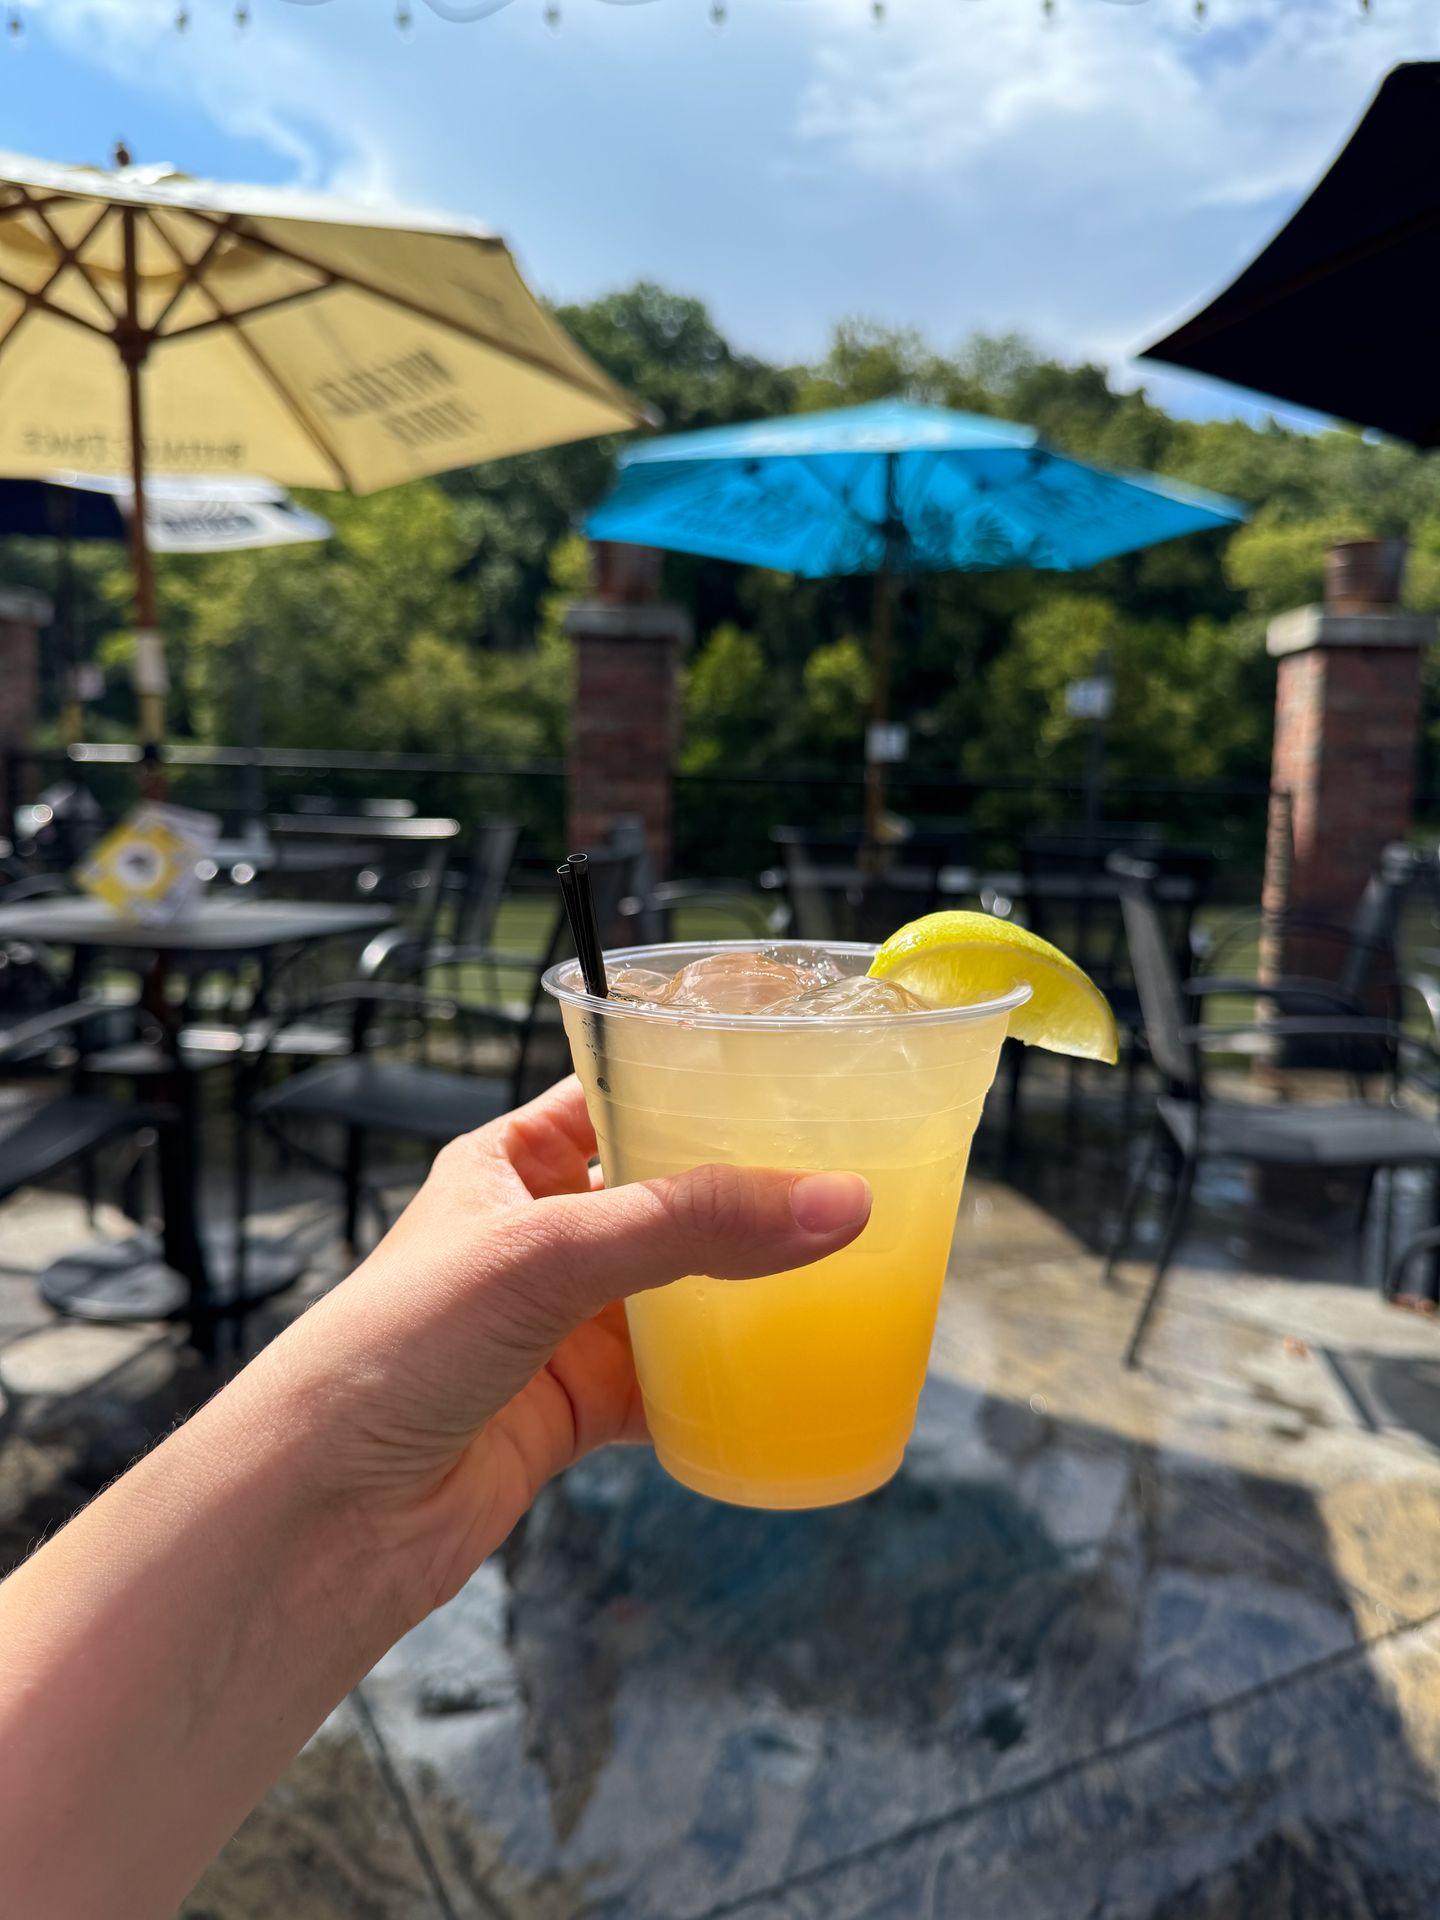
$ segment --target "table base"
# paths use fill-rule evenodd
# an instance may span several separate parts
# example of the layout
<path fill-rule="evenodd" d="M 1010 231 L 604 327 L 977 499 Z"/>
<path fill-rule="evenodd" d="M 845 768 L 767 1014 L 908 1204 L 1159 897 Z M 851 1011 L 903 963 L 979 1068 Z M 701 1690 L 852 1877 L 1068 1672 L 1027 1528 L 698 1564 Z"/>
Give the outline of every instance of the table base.
<path fill-rule="evenodd" d="M 159 1241 L 145 1233 L 114 1242 L 98 1243 L 56 1261 L 39 1276 L 40 1295 L 54 1310 L 66 1316 L 101 1323 L 190 1319 L 193 1313 L 190 1289 L 184 1277 L 166 1264 Z M 244 1296 L 236 1295 L 234 1236 L 222 1231 L 203 1236 L 212 1315 L 231 1316 L 278 1294 L 298 1281 L 307 1264 L 298 1250 L 286 1240 L 246 1237 Z"/>

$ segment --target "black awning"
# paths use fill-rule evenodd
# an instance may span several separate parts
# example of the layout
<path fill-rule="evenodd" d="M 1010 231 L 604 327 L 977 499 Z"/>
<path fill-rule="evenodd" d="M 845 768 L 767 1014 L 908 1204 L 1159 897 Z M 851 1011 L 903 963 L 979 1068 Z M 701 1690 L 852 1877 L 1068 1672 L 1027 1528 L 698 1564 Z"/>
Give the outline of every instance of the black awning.
<path fill-rule="evenodd" d="M 1440 61 L 1398 66 L 1385 80 L 1347 144 L 1298 211 L 1232 284 L 1198 314 L 1143 354 L 1428 447 L 1440 444 Z"/>

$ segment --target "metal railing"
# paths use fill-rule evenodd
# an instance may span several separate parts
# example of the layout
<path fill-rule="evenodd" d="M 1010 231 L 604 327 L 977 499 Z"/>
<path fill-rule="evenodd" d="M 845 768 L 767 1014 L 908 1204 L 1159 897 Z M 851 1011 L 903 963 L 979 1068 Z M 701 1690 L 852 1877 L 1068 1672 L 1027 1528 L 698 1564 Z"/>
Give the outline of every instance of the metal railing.
<path fill-rule="evenodd" d="M 469 756 L 176 744 L 163 750 L 173 800 L 220 814 L 231 831 L 248 817 L 304 811 L 308 802 L 350 811 L 369 801 L 407 799 L 422 813 L 467 819 L 500 814 L 520 822 L 529 854 L 549 859 L 564 848 L 566 776 L 561 762 L 504 765 Z M 863 811 L 864 769 L 844 773 L 796 766 L 783 771 L 677 774 L 674 783 L 674 870 L 693 875 L 752 875 L 773 862 L 772 827 L 784 824 L 833 835 L 858 826 Z M 945 768 L 896 767 L 889 776 L 888 806 L 915 827 L 969 842 L 976 860 L 991 866 L 1013 864 L 1027 831 L 1081 824 L 1086 806 L 1084 776 L 1058 780 L 1021 775 L 977 779 Z M 1208 846 L 1219 854 L 1225 896 L 1256 898 L 1272 794 L 1263 783 L 1110 781 L 1103 788 L 1103 822 L 1151 824 L 1170 842 Z M 11 752 L 0 758 L 0 801 L 8 822 L 15 806 L 56 781 L 73 780 L 89 790 L 108 819 L 134 804 L 139 749 L 130 743 L 80 743 L 72 747 Z"/>

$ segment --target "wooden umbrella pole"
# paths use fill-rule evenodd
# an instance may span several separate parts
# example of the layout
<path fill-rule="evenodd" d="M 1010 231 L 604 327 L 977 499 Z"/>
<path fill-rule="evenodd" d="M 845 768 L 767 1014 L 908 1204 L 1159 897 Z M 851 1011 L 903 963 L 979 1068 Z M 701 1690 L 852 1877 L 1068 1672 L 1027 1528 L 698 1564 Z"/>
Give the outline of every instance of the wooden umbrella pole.
<path fill-rule="evenodd" d="M 895 577 L 903 536 L 898 497 L 898 457 L 892 452 L 886 456 L 883 559 L 875 580 L 872 623 L 870 727 L 882 728 L 889 720 Z M 864 843 L 868 855 L 878 848 L 885 801 L 885 761 L 874 752 L 875 743 L 867 735 Z"/>
<path fill-rule="evenodd" d="M 158 631 L 153 562 L 148 543 L 146 504 L 146 452 L 144 432 L 143 373 L 151 341 L 139 323 L 137 214 L 128 207 L 122 211 L 126 315 L 123 331 L 117 329 L 117 344 L 126 370 L 132 494 L 130 544 L 134 581 L 135 645 L 134 678 L 138 708 L 138 728 L 144 764 L 141 784 L 145 798 L 162 799 L 167 788 L 160 758 L 167 681 L 161 639 Z"/>
<path fill-rule="evenodd" d="M 870 721 L 873 728 L 884 725 L 889 720 L 889 694 L 893 626 L 894 580 L 887 560 L 875 577 L 872 623 Z M 870 741 L 867 736 L 866 789 L 864 840 L 867 849 L 878 847 L 885 800 L 885 762 L 873 755 Z"/>

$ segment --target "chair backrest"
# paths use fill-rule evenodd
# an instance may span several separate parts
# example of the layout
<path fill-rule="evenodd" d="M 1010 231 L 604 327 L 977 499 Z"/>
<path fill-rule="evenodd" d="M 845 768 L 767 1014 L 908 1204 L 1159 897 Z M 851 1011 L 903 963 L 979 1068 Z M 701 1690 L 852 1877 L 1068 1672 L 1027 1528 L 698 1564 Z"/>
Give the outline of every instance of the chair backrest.
<path fill-rule="evenodd" d="M 457 946 L 480 947 L 491 943 L 520 831 L 516 821 L 489 818 L 472 826 L 458 875 L 452 875 L 452 896 L 455 902 L 455 917 L 451 937 Z"/>
<path fill-rule="evenodd" d="M 771 840 L 781 848 L 792 935 L 806 941 L 830 941 L 841 937 L 831 888 L 827 889 L 817 847 L 799 830 L 781 827 L 773 830 Z M 847 849 L 843 864 L 852 867 L 859 856 L 856 848 Z"/>
<path fill-rule="evenodd" d="M 815 835 L 804 829 L 777 827 L 770 834 L 783 858 L 792 935 L 807 941 L 854 940 L 880 942 L 905 923 L 935 910 L 940 903 L 941 877 L 946 866 L 962 862 L 970 852 L 969 838 L 958 834 L 920 834 L 877 846 L 867 846 L 860 835 Z"/>
<path fill-rule="evenodd" d="M 390 906 L 423 947 L 431 943 L 444 895 L 444 878 L 460 827 L 456 820 L 384 817 L 274 815 L 267 827 L 277 861 L 269 890 L 316 899 L 354 900 Z"/>
<path fill-rule="evenodd" d="M 1154 897 L 1155 865 L 1128 855 L 1112 854 L 1108 869 L 1117 882 L 1133 977 L 1140 1005 L 1147 1043 L 1156 1067 L 1175 1090 L 1197 1101 L 1203 1094 L 1199 1050 L 1185 1037 L 1190 1021 L 1161 912 Z"/>
<path fill-rule="evenodd" d="M 1123 947 L 1123 931 L 1116 880 L 1106 867 L 1111 854 L 1119 851 L 1111 834 L 1098 837 L 1045 832 L 1026 835 L 1021 852 L 1026 921 L 1030 928 L 1071 956 L 1103 989 L 1111 986 Z"/>
<path fill-rule="evenodd" d="M 1406 898 L 1417 875 L 1419 860 L 1414 851 L 1405 843 L 1393 843 L 1385 848 L 1362 894 L 1350 925 L 1349 939 L 1337 982 L 1342 992 L 1363 1006 L 1372 987 L 1393 981 L 1399 972 L 1398 949 L 1400 921 Z"/>
<path fill-rule="evenodd" d="M 1192 971 L 1191 932 L 1196 911 L 1208 893 L 1217 863 L 1213 851 L 1198 847 L 1165 847 L 1149 839 L 1158 829 L 1144 825 L 1086 833 L 1048 832 L 1027 836 L 1022 851 L 1028 925 L 1072 956 L 1109 993 L 1134 984 L 1116 874 L 1109 863 L 1117 856 L 1142 860 L 1154 870 L 1151 903 L 1159 916 L 1175 970 L 1183 979 Z"/>

